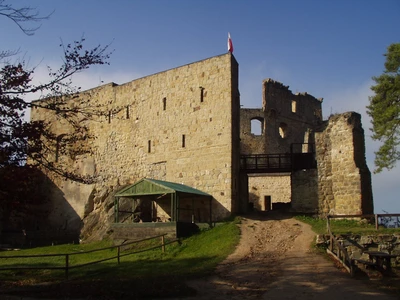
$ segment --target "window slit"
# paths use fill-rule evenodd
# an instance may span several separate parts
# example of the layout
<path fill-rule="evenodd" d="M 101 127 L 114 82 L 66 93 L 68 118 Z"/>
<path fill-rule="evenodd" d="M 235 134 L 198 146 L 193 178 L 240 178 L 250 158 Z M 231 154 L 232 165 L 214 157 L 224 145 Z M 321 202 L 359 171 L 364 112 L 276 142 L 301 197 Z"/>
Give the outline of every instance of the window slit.
<path fill-rule="evenodd" d="M 203 102 L 204 100 L 204 87 L 200 87 L 200 102 Z"/>

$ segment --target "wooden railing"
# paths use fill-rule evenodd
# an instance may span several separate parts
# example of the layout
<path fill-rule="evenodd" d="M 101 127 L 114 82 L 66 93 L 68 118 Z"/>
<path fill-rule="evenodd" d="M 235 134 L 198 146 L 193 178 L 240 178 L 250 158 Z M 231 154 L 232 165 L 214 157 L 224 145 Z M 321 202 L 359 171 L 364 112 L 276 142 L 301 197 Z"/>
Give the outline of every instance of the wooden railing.
<path fill-rule="evenodd" d="M 241 170 L 250 171 L 290 171 L 292 166 L 291 155 L 290 153 L 286 154 L 262 154 L 246 155 L 242 155 L 240 159 L 241 159 L 240 164 Z"/>
<path fill-rule="evenodd" d="M 165 239 L 166 234 L 156 236 L 134 241 L 113 246 L 96 249 L 92 250 L 73 253 L 55 254 L 24 255 L 0 256 L 0 259 L 32 258 L 49 257 L 64 257 L 65 262 L 63 266 L 28 266 L 8 267 L 0 268 L 0 271 L 7 270 L 64 270 L 67 280 L 69 275 L 69 270 L 73 269 L 87 266 L 110 260 L 117 259 L 117 263 L 120 264 L 120 258 L 126 256 L 152 250 L 157 248 L 161 248 L 162 252 L 165 252 L 165 246 L 179 241 L 180 240 L 176 239 L 166 242 Z M 109 249 L 117 249 L 117 255 L 94 261 L 82 264 L 76 265 L 70 265 L 70 257 L 74 255 L 81 255 L 107 250 Z M 121 248 L 134 244 L 153 239 L 161 238 L 161 244 L 147 248 L 129 252 L 122 253 Z"/>
<path fill-rule="evenodd" d="M 315 157 L 314 153 L 281 153 L 279 154 L 261 154 L 241 155 L 240 160 L 240 169 L 248 173 L 258 173 L 256 172 L 264 173 L 285 172 L 289 172 L 304 169 L 311 169 L 316 168 L 316 164 Z"/>
<path fill-rule="evenodd" d="M 340 240 L 337 239 L 333 233 L 331 228 L 330 219 L 336 218 L 337 219 L 351 218 L 370 219 L 374 219 L 375 223 L 375 229 L 379 231 L 379 224 L 380 226 L 379 219 L 382 218 L 387 218 L 396 217 L 396 222 L 399 220 L 400 214 L 368 214 L 364 215 L 327 215 L 327 230 L 329 234 L 330 238 L 330 242 L 327 251 L 330 254 L 343 265 L 343 266 L 353 277 L 354 273 L 354 261 L 349 255 L 346 249 Z"/>
<path fill-rule="evenodd" d="M 330 238 L 329 247 L 327 248 L 327 252 L 333 257 L 340 262 L 345 269 L 353 276 L 354 272 L 353 267 L 352 268 L 353 263 L 348 254 L 346 249 L 343 245 L 334 235 L 331 229 L 330 223 L 330 219 L 338 216 L 329 216 L 328 214 L 327 219 L 327 230 Z M 338 248 L 337 252 L 335 252 L 335 248 Z M 345 215 L 340 217 L 345 218 Z"/>

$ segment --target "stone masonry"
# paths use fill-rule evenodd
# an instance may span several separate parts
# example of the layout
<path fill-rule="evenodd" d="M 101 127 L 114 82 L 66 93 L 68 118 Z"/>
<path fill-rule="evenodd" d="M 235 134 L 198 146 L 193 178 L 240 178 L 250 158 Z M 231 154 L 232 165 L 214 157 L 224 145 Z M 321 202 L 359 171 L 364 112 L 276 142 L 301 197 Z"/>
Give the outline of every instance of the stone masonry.
<path fill-rule="evenodd" d="M 258 109 L 240 108 L 238 64 L 231 52 L 138 79 L 120 85 L 111 83 L 80 93 L 78 97 L 86 100 L 89 106 L 97 105 L 105 111 L 104 116 L 91 119 L 81 116 L 77 121 L 87 126 L 95 139 L 88 139 L 83 146 L 90 150 L 90 154 L 75 155 L 58 153 L 53 144 L 54 152 L 48 159 L 56 165 L 61 164 L 71 171 L 95 176 L 96 182 L 92 184 L 81 184 L 64 179 L 54 174 L 43 171 L 51 183 L 46 189 L 50 202 L 50 213 L 46 222 L 54 227 L 72 231 L 89 230 L 81 227 L 89 217 L 98 223 L 107 222 L 98 217 L 106 211 L 108 220 L 112 211 L 110 202 L 104 200 L 124 186 L 134 183 L 144 177 L 180 183 L 196 188 L 213 196 L 213 220 L 219 220 L 232 214 L 245 212 L 250 200 L 258 210 L 267 210 L 265 196 L 271 197 L 271 208 L 274 203 L 290 203 L 293 211 L 322 214 L 371 213 L 373 208 L 370 174 L 365 162 L 364 136 L 359 115 L 355 113 L 348 113 L 335 116 L 326 121 L 322 120 L 321 100 L 306 93 L 292 94 L 289 87 L 271 79 L 264 80 L 262 107 Z M 318 168 L 282 174 L 243 175 L 240 171 L 240 154 L 289 153 L 314 153 Z M 51 122 L 53 132 L 60 138 L 71 129 L 67 123 L 61 121 L 51 112 L 39 108 L 31 110 L 31 120 L 44 120 Z M 251 134 L 251 120 L 257 120 L 261 126 L 260 134 Z M 70 105 L 76 105 L 72 98 Z M 71 150 L 75 145 L 68 145 Z"/>
<path fill-rule="evenodd" d="M 346 113 L 332 116 L 315 135 L 316 143 L 318 145 L 316 156 L 318 164 L 318 180 L 319 210 L 320 214 L 358 214 L 373 213 L 373 208 L 371 182 L 371 175 L 365 160 L 365 151 L 364 132 L 361 125 L 361 116 L 353 112 Z"/>
<path fill-rule="evenodd" d="M 97 208 L 89 202 L 106 190 L 119 190 L 123 185 L 131 184 L 145 177 L 185 184 L 213 195 L 214 199 L 213 207 L 214 219 L 218 219 L 228 216 L 234 211 L 238 200 L 239 144 L 239 117 L 240 103 L 238 87 L 238 65 L 232 54 L 225 54 L 118 85 L 112 83 L 81 93 L 78 97 L 85 97 L 97 105 L 101 104 L 109 112 L 108 117 L 91 120 L 82 119 L 96 139 L 88 141 L 93 154 L 79 157 L 62 157 L 57 161 L 72 170 L 84 174 L 96 175 L 97 180 L 96 184 L 86 185 L 66 180 L 53 174 L 46 174 L 56 186 L 52 190 L 53 213 L 49 217 L 51 223 L 60 226 L 68 220 L 68 226 L 75 230 L 78 222 L 73 223 L 73 218 L 80 220 Z M 32 113 L 32 120 L 44 119 L 53 123 L 53 131 L 60 137 L 68 128 L 67 124 L 59 123 L 51 113 L 36 108 Z M 56 163 L 55 156 L 52 160 Z"/>
<path fill-rule="evenodd" d="M 284 153 L 313 153 L 317 164 L 317 169 L 305 169 L 278 176 L 271 174 L 252 174 L 248 180 L 248 191 L 249 199 L 257 209 L 265 210 L 265 197 L 271 197 L 271 203 L 290 202 L 292 211 L 323 215 L 330 214 L 362 214 L 373 213 L 373 204 L 371 184 L 371 176 L 365 160 L 365 149 L 364 132 L 362 128 L 360 115 L 352 112 L 333 116 L 327 121 L 323 121 L 321 108 L 322 98 L 318 99 L 306 93 L 293 94 L 288 87 L 274 80 L 266 79 L 263 83 L 263 107 L 259 109 L 241 109 L 241 154 Z M 253 119 L 259 121 L 262 127 L 261 134 L 252 134 L 250 124 Z"/>

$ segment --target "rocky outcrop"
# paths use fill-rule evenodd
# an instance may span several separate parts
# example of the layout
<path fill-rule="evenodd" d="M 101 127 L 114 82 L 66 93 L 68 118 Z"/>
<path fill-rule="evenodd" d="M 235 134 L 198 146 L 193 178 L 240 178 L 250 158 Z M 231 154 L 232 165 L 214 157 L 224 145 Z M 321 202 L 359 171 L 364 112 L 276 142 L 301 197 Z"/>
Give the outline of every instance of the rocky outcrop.
<path fill-rule="evenodd" d="M 87 242 L 98 241 L 107 238 L 110 226 L 114 221 L 114 196 L 118 189 L 111 190 L 110 188 L 104 188 L 98 191 L 94 190 L 92 193 L 93 197 L 88 198 L 88 202 L 84 207 L 88 209 L 85 212 L 85 216 L 83 219 L 83 227 L 81 231 L 81 242 Z"/>

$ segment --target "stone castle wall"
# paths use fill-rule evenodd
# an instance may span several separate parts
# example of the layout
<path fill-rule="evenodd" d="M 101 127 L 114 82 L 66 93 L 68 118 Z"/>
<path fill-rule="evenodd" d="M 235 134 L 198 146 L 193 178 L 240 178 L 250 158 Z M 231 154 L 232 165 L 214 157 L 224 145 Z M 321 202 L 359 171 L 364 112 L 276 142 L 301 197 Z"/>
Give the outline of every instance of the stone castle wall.
<path fill-rule="evenodd" d="M 310 169 L 308 170 L 300 170 L 292 172 L 291 176 L 292 180 L 291 193 L 291 209 L 296 212 L 303 213 L 307 213 L 318 214 L 319 203 L 318 188 L 318 169 Z"/>
<path fill-rule="evenodd" d="M 314 146 L 305 143 L 314 143 L 313 133 L 322 122 L 322 99 L 318 99 L 306 93 L 293 94 L 288 87 L 279 82 L 267 78 L 263 83 L 263 107 L 259 109 L 253 109 L 241 108 L 241 154 L 288 153 L 292 151 L 297 153 L 314 151 Z M 292 210 L 302 212 L 316 212 L 318 208 L 318 195 L 316 179 L 312 180 L 312 172 L 308 170 L 285 175 L 267 174 L 253 174 L 248 177 L 249 201 L 254 203 L 255 207 L 265 211 L 265 196 L 271 196 L 271 203 L 286 203 L 291 202 Z M 262 130 L 260 135 L 251 134 L 251 120 L 257 120 L 261 122 Z M 291 149 L 293 142 L 298 144 Z"/>
<path fill-rule="evenodd" d="M 266 153 L 265 133 L 265 128 L 264 113 L 262 109 L 241 108 L 240 113 L 240 137 L 241 141 L 240 146 L 240 153 L 245 154 Z M 260 124 L 260 134 L 256 134 L 252 133 L 252 127 L 251 122 L 256 119 Z"/>
<path fill-rule="evenodd" d="M 335 116 L 326 121 L 322 120 L 321 99 L 317 99 L 306 93 L 293 94 L 285 85 L 267 78 L 263 83 L 263 109 L 241 109 L 241 154 L 284 153 L 314 152 L 317 163 L 317 169 L 293 171 L 288 184 L 284 189 L 279 189 L 279 182 L 272 183 L 275 177 L 271 174 L 251 175 L 248 182 L 249 201 L 254 202 L 255 207 L 262 209 L 264 205 L 264 197 L 268 195 L 274 195 L 275 200 L 281 198 L 290 199 L 292 211 L 325 215 L 329 213 L 336 214 L 363 214 L 373 213 L 373 206 L 371 182 L 371 176 L 365 160 L 365 149 L 364 132 L 361 125 L 360 115 L 353 113 L 346 113 Z M 260 120 L 263 130 L 260 135 L 251 134 L 250 122 L 255 119 Z"/>
<path fill-rule="evenodd" d="M 353 112 L 346 113 L 333 116 L 325 123 L 321 131 L 316 133 L 315 137 L 317 150 L 316 155 L 318 170 L 319 213 L 323 215 L 329 214 L 368 214 L 373 213 L 373 204 L 371 184 L 371 176 L 365 160 L 365 150 L 364 133 L 361 124 L 361 116 Z"/>
<path fill-rule="evenodd" d="M 213 210 L 215 220 L 227 216 L 235 209 L 238 192 L 239 152 L 239 127 L 234 121 L 239 119 L 240 103 L 238 87 L 238 65 L 233 56 L 229 53 L 142 78 L 120 85 L 111 83 L 79 94 L 94 105 L 98 105 L 107 112 L 106 116 L 93 120 L 84 119 L 80 120 L 96 138 L 88 141 L 88 147 L 93 150 L 92 154 L 72 158 L 67 155 L 59 158 L 58 162 L 79 173 L 97 176 L 97 182 L 92 185 L 79 184 L 48 174 L 57 187 L 54 193 L 55 201 L 54 214 L 50 217 L 53 222 L 62 222 L 69 218 L 62 210 L 69 204 L 81 219 L 96 207 L 89 201 L 104 189 L 116 189 L 120 186 L 134 182 L 144 177 L 180 183 L 196 188 L 214 196 Z M 36 108 L 32 113 L 32 120 L 44 119 L 52 122 L 54 132 L 61 136 L 68 129 L 67 125 L 56 121 L 55 115 Z"/>
<path fill-rule="evenodd" d="M 300 93 L 294 94 L 290 91 L 288 86 L 285 86 L 279 82 L 267 78 L 263 83 L 263 110 L 265 114 L 265 141 L 267 153 L 290 153 L 291 145 L 295 143 L 301 144 L 307 142 L 314 142 L 308 139 L 309 133 L 313 131 L 322 121 L 322 99 L 318 99 L 306 93 Z M 293 149 L 296 152 L 304 152 L 299 145 Z"/>
<path fill-rule="evenodd" d="M 263 174 L 258 175 L 250 175 L 248 180 L 249 196 L 249 202 L 252 203 L 257 210 L 267 211 L 272 209 L 276 203 L 291 203 L 291 179 L 290 174 L 273 174 L 269 175 Z M 270 200 L 270 203 L 264 199 L 269 196 Z"/>
<path fill-rule="evenodd" d="M 78 174 L 96 176 L 94 184 L 79 184 L 48 173 L 52 185 L 47 190 L 51 199 L 49 220 L 55 227 L 79 230 L 85 217 L 96 220 L 106 204 L 107 218 L 110 218 L 112 203 L 105 204 L 104 199 L 125 185 L 133 183 L 144 177 L 181 183 L 203 191 L 213 196 L 213 219 L 217 220 L 234 213 L 246 211 L 249 200 L 258 209 L 265 210 L 265 196 L 271 196 L 271 203 L 290 203 L 294 211 L 324 214 L 371 213 L 373 208 L 370 174 L 365 162 L 364 135 L 359 114 L 347 113 L 332 117 L 329 121 L 322 121 L 321 100 L 306 93 L 293 94 L 285 85 L 267 78 L 263 83 L 263 104 L 261 109 L 241 109 L 238 85 L 238 65 L 232 54 L 228 53 L 145 77 L 120 85 L 111 83 L 79 94 L 79 100 L 85 100 L 88 107 L 94 106 L 102 110 L 104 115 L 93 120 L 82 115 L 76 121 L 88 127 L 89 131 L 95 138 L 88 138 L 81 147 L 91 150 L 89 154 L 73 154 L 74 145 L 68 145 L 70 153 L 57 153 L 56 145 L 52 145 L 54 152 L 48 159 Z M 317 169 L 302 170 L 283 175 L 260 175 L 248 176 L 240 172 L 240 154 L 285 153 L 293 152 L 316 152 Z M 30 115 L 33 120 L 45 120 L 51 122 L 53 131 L 60 137 L 72 130 L 69 124 L 50 112 L 35 108 Z M 251 134 L 251 120 L 258 120 L 262 126 L 260 134 Z M 76 100 L 71 100 L 68 105 L 76 106 Z M 293 143 L 299 144 L 291 149 Z"/>

